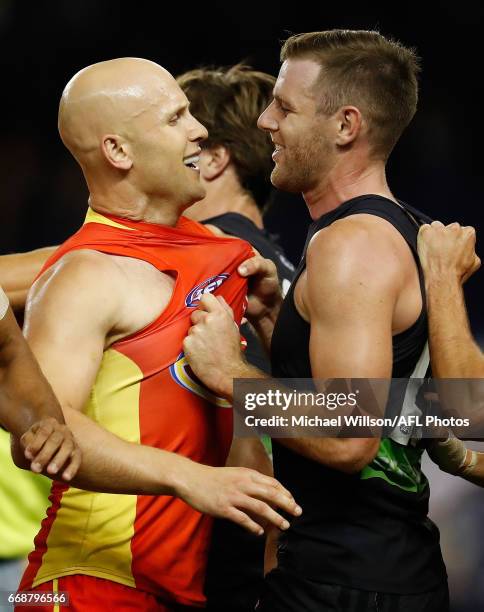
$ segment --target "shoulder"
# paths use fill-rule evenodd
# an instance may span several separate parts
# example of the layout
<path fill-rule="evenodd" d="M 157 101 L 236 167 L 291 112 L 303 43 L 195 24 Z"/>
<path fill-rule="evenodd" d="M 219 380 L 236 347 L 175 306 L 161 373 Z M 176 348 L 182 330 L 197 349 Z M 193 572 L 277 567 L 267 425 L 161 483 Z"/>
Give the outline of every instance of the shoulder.
<path fill-rule="evenodd" d="M 77 314 L 84 312 L 89 316 L 96 315 L 102 316 L 106 311 L 111 312 L 116 308 L 118 295 L 121 290 L 123 278 L 119 266 L 111 256 L 95 251 L 83 249 L 69 252 L 63 256 L 42 274 L 32 287 L 29 293 L 27 303 L 27 308 L 30 312 L 34 307 L 44 313 L 53 310 L 66 312 L 68 310 Z"/>
<path fill-rule="evenodd" d="M 386 285 L 398 284 L 400 279 L 401 255 L 398 245 L 396 230 L 385 220 L 369 214 L 357 214 L 337 221 L 328 227 L 318 231 L 312 239 L 309 245 L 306 258 L 307 262 L 308 276 L 313 272 L 323 273 L 336 284 L 343 285 L 354 280 L 371 283 L 382 283 Z"/>
<path fill-rule="evenodd" d="M 59 286 L 82 282 L 89 284 L 99 283 L 100 279 L 105 280 L 115 275 L 119 274 L 118 267 L 115 260 L 112 256 L 96 251 L 85 249 L 78 249 L 80 250 L 71 251 L 64 255 L 59 259 L 42 274 L 36 282 L 33 287 L 38 289 L 41 287 L 47 285 Z"/>

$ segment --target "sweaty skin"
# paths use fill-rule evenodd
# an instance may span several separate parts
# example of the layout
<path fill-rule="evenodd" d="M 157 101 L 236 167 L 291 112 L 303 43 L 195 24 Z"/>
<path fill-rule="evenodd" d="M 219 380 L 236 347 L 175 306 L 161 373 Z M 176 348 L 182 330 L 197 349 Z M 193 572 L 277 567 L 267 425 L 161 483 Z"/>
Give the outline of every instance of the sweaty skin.
<path fill-rule="evenodd" d="M 178 496 L 200 511 L 233 520 L 257 534 L 262 532 L 261 522 L 269 521 L 285 529 L 289 523 L 268 504 L 273 504 L 292 514 L 300 512 L 290 494 L 274 479 L 244 468 L 213 468 L 201 465 L 175 454 L 125 441 L 99 426 L 81 412 L 97 374 L 104 350 L 118 340 L 137 332 L 159 316 L 170 300 L 174 282 L 171 276 L 160 272 L 148 263 L 128 257 L 119 257 L 88 250 L 69 252 L 44 273 L 33 286 L 27 303 L 25 333 L 63 408 L 66 419 L 80 441 L 85 459 L 73 485 L 98 491 L 140 494 L 169 494 Z M 187 98 L 168 72 L 153 62 L 134 58 L 126 58 L 93 65 L 81 71 L 69 82 L 62 96 L 59 113 L 59 131 L 64 142 L 81 166 L 90 190 L 90 205 L 96 212 L 173 226 L 184 209 L 205 195 L 197 170 L 184 162 L 200 152 L 199 142 L 206 137 L 206 130 L 189 114 Z"/>
<path fill-rule="evenodd" d="M 409 327 L 418 317 L 421 307 L 421 298 L 417 271 L 412 255 L 400 234 L 387 221 L 366 215 L 359 215 L 336 222 L 314 236 L 308 249 L 306 270 L 297 281 L 295 303 L 299 313 L 311 326 L 309 351 L 313 377 L 322 379 L 337 377 L 387 378 L 391 376 L 392 352 L 392 336 Z M 319 65 L 311 59 L 293 59 L 284 61 L 274 89 L 274 100 L 259 118 L 259 127 L 269 132 L 275 146 L 273 157 L 275 164 L 271 179 L 276 188 L 294 192 L 302 191 L 311 216 L 315 219 L 354 197 L 369 193 L 395 199 L 386 183 L 384 160 L 372 157 L 367 137 L 368 127 L 360 111 L 354 106 L 345 106 L 329 117 L 318 112 L 313 83 L 319 73 Z M 228 347 L 229 315 L 207 295 L 199 307 L 210 315 L 193 319 L 195 324 L 183 347 L 193 370 L 208 386 L 229 397 L 232 393 L 232 379 L 237 377 L 262 378 L 262 373 L 244 363 L 235 345 Z M 347 473 L 358 472 L 373 459 L 378 449 L 379 439 L 285 438 L 280 442 L 306 457 Z M 247 263 L 243 274 L 251 277 L 252 296 L 247 315 L 268 347 L 281 303 L 273 266 L 257 257 Z M 217 358 L 217 368 L 210 366 L 209 349 Z M 223 324 L 224 333 L 216 333 Z"/>

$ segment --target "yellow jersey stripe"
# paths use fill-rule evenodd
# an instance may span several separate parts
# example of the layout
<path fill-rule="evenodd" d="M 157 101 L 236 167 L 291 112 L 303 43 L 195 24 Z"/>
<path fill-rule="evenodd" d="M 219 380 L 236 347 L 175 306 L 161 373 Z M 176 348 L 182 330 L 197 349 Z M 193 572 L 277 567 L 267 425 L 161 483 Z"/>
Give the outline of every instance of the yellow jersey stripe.
<path fill-rule="evenodd" d="M 89 207 L 83 224 L 91 223 L 93 222 L 111 226 L 114 227 L 131 231 L 135 231 L 134 228 L 128 227 L 110 219 L 95 211 Z"/>
<path fill-rule="evenodd" d="M 131 541 L 134 535 L 137 504 L 137 496 L 89 492 L 71 486 L 63 495 L 61 503 L 47 539 L 47 548 L 36 576 L 33 586 L 59 576 L 82 574 L 110 578 L 128 586 L 135 586 L 132 570 Z M 143 377 L 142 371 L 131 359 L 113 349 L 108 349 L 105 353 L 89 399 L 82 412 L 115 435 L 133 443 L 140 443 L 139 407 L 140 382 Z M 102 405 L 102 412 L 97 408 Z"/>

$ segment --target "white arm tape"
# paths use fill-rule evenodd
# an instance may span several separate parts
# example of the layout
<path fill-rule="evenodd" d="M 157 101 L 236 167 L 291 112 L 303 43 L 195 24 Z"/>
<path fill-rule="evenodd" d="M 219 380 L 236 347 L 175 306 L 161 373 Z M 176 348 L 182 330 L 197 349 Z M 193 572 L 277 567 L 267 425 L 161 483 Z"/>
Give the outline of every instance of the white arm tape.
<path fill-rule="evenodd" d="M 1 287 L 0 288 L 0 320 L 2 320 L 6 314 L 9 307 L 9 301 L 6 295 Z"/>
<path fill-rule="evenodd" d="M 477 462 L 477 453 L 468 449 L 462 441 L 456 438 L 449 437 L 446 441 L 433 441 L 428 448 L 428 453 L 431 458 L 440 468 L 443 471 L 453 475 L 467 476 L 471 475 Z M 470 452 L 470 459 L 467 458 Z"/>

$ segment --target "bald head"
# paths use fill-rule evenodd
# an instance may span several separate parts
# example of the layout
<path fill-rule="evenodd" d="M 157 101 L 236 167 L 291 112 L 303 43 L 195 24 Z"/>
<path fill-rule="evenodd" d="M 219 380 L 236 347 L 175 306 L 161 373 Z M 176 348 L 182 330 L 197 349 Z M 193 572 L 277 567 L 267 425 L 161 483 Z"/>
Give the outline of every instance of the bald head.
<path fill-rule="evenodd" d="M 83 166 L 88 155 L 99 149 L 103 137 L 107 134 L 115 134 L 128 139 L 132 133 L 134 121 L 152 108 L 162 106 L 165 98 L 168 104 L 175 88 L 179 89 L 172 75 L 159 65 L 148 60 L 137 58 L 120 58 L 91 65 L 77 73 L 69 82 L 63 92 L 60 103 L 58 124 L 61 137 L 65 145 Z"/>

